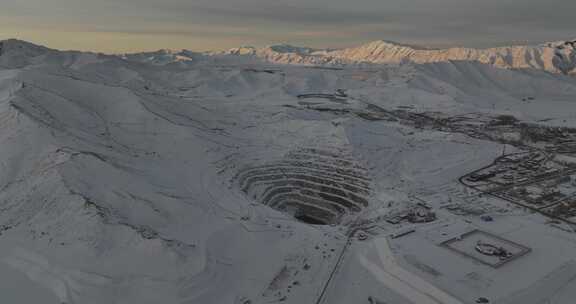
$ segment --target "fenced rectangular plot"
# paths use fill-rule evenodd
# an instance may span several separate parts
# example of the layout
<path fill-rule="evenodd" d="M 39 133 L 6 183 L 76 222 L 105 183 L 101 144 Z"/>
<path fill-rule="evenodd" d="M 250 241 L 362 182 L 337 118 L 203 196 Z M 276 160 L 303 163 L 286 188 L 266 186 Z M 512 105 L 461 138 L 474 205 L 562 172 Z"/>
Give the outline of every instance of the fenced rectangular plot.
<path fill-rule="evenodd" d="M 457 253 L 492 267 L 497 268 L 522 256 L 530 252 L 530 248 L 481 230 L 473 230 L 444 242 L 441 245 Z M 501 255 L 495 254 L 490 254 L 490 251 L 495 252 L 506 253 Z"/>

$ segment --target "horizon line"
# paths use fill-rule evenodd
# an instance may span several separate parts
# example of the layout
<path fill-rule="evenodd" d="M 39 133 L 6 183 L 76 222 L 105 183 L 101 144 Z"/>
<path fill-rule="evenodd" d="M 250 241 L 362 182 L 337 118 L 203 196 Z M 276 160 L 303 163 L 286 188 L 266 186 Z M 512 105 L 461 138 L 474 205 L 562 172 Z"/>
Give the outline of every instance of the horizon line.
<path fill-rule="evenodd" d="M 531 46 L 536 46 L 554 43 L 558 43 L 570 41 L 576 41 L 576 38 L 557 40 L 533 41 L 525 40 L 521 41 L 495 42 L 493 46 L 479 47 L 471 47 L 457 44 L 451 45 L 447 45 L 443 47 L 437 47 L 420 44 L 406 43 L 393 40 L 384 39 L 368 40 L 366 42 L 354 44 L 342 47 L 311 47 L 304 45 L 300 45 L 295 43 L 285 42 L 272 43 L 261 46 L 253 45 L 241 45 L 234 47 L 203 50 L 193 50 L 189 48 L 156 48 L 136 50 L 127 52 L 110 52 L 86 49 L 79 49 L 52 47 L 46 44 L 22 38 L 12 37 L 13 38 L 0 39 L 0 43 L 13 40 L 23 42 L 58 51 L 67 52 L 78 52 L 93 53 L 107 55 L 122 55 L 144 53 L 150 53 L 163 51 L 175 53 L 185 51 L 202 54 L 223 52 L 235 49 L 246 48 L 261 49 L 279 46 L 288 46 L 298 48 L 306 48 L 314 51 L 335 50 L 340 50 L 360 47 L 366 45 L 378 42 L 382 42 L 414 49 L 419 50 L 442 50 L 458 48 L 467 49 L 488 49 L 504 47 Z"/>

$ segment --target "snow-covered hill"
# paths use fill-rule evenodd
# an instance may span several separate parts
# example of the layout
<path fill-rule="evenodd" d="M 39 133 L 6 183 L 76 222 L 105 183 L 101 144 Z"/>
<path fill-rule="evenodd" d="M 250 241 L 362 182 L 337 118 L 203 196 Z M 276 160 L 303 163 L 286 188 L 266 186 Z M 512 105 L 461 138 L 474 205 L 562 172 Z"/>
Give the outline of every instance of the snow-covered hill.
<path fill-rule="evenodd" d="M 443 195 L 445 187 L 458 187 L 456 179 L 501 155 L 502 143 L 516 134 L 519 123 L 485 135 L 506 114 L 523 123 L 576 127 L 576 79 L 558 73 L 545 63 L 532 69 L 503 69 L 477 62 L 448 60 L 440 55 L 423 60 L 425 52 L 447 52 L 453 56 L 460 52 L 420 50 L 379 42 L 355 49 L 326 51 L 280 46 L 261 49 L 242 48 L 214 55 L 167 51 L 119 56 L 54 50 L 16 40 L 0 41 L 0 279 L 1 303 L 231 304 L 284 303 L 371 303 L 413 303 L 412 298 L 452 297 L 439 290 L 449 285 L 451 294 L 465 303 L 473 303 L 480 293 L 503 297 L 525 289 L 538 280 L 519 276 L 508 289 L 502 287 L 498 273 L 468 263 L 461 278 L 448 272 L 432 279 L 428 273 L 411 285 L 382 278 L 374 265 L 391 271 L 394 261 L 384 257 L 381 243 L 356 237 L 359 230 L 374 226 L 371 237 L 383 239 L 396 229 L 384 219 L 411 204 L 419 195 Z M 486 210 L 503 210 L 500 218 L 530 216 L 530 225 L 502 226 L 503 231 L 519 231 L 523 227 L 540 227 L 545 220 L 487 199 L 482 203 Z M 447 200 L 427 201 L 439 210 L 440 224 L 458 222 L 462 219 L 442 209 Z M 479 134 L 443 124 L 451 120 L 478 126 Z M 542 55 L 560 51 L 555 47 L 523 48 Z M 484 58 L 481 52 L 506 53 L 504 49 L 471 52 L 465 59 Z M 472 272 L 491 279 L 477 283 L 463 275 Z M 418 266 L 410 252 L 398 257 Z M 563 241 L 574 238 L 573 234 L 555 231 Z M 380 63 L 376 65 L 341 65 L 366 61 Z M 526 67 L 511 60 L 509 68 Z M 561 51 L 568 56 L 573 49 L 567 46 Z M 404 60 L 405 64 L 381 65 Z M 390 56 L 385 49 L 398 49 Z M 560 251 L 571 254 L 572 247 Z"/>

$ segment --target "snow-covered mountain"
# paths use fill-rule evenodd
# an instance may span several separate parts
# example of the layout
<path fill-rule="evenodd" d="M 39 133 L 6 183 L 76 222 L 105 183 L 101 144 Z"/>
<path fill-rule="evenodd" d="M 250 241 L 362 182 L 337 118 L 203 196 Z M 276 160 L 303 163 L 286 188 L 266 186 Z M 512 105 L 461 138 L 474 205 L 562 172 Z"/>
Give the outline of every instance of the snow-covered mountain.
<path fill-rule="evenodd" d="M 218 56 L 225 55 L 257 58 L 269 63 L 309 65 L 334 65 L 338 66 L 354 64 L 396 64 L 404 62 L 425 63 L 456 61 L 473 61 L 492 65 L 499 68 L 516 69 L 538 69 L 556 73 L 573 74 L 576 69 L 576 52 L 574 41 L 553 42 L 537 45 L 521 45 L 483 49 L 465 48 L 429 49 L 395 43 L 381 40 L 372 42 L 356 47 L 333 50 L 324 50 L 298 47 L 287 45 L 276 45 L 263 48 L 245 47 L 235 48 L 222 52 L 195 53 L 187 51 L 177 52 L 171 52 L 161 51 L 157 53 L 151 53 L 127 56 L 132 59 L 150 60 L 160 63 L 197 59 L 203 55 L 208 56 Z"/>
<path fill-rule="evenodd" d="M 502 70 L 495 61 L 483 65 L 484 54 L 499 57 L 515 48 L 469 51 L 462 62 L 425 54 L 463 54 L 457 51 L 423 50 L 381 42 L 347 50 L 319 50 L 281 46 L 262 49 L 240 48 L 223 53 L 157 52 L 116 56 L 84 52 L 59 51 L 16 40 L 0 41 L 0 286 L 0 303 L 121 304 L 398 303 L 474 303 L 480 296 L 501 299 L 503 303 L 531 303 L 517 298 L 538 300 L 547 295 L 559 303 L 572 303 L 574 239 L 569 227 L 487 196 L 479 198 L 459 184 L 458 178 L 492 162 L 504 149 L 511 153 L 556 147 L 554 138 L 525 147 L 519 139 L 547 128 L 563 136 L 558 142 L 565 144 L 576 125 L 576 79 L 535 59 L 532 70 L 513 60 Z M 474 228 L 521 239 L 535 253 L 507 266 L 503 272 L 451 253 L 440 245 L 449 237 Z M 392 223 L 411 207 L 436 211 L 437 222 L 420 224 Z M 571 57 L 572 46 L 517 47 L 543 58 L 556 51 Z M 412 236 L 394 242 L 390 236 L 403 234 L 409 228 Z M 487 213 L 497 220 L 487 223 L 478 217 Z M 561 163 L 569 162 L 574 156 L 566 153 Z M 539 244 L 534 235 L 540 235 L 546 240 Z"/>
<path fill-rule="evenodd" d="M 455 61 L 473 61 L 492 65 L 499 68 L 522 69 L 538 69 L 561 73 L 572 73 L 576 67 L 576 51 L 573 43 L 567 42 L 550 43 L 534 46 L 513 46 L 483 49 L 461 48 L 437 49 L 425 49 L 406 46 L 384 41 L 376 41 L 359 47 L 326 52 L 324 56 L 357 62 L 384 63 L 396 63 L 407 61 L 418 63 L 425 63 Z"/>

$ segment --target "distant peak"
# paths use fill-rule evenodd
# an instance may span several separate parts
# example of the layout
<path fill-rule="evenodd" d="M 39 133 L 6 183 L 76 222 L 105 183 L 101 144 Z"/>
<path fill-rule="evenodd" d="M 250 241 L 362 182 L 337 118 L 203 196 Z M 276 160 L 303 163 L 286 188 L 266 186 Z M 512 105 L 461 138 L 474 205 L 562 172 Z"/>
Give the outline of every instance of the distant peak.
<path fill-rule="evenodd" d="M 369 47 L 376 48 L 374 47 L 385 48 L 404 48 L 418 50 L 424 50 L 431 49 L 426 47 L 422 46 L 408 44 L 387 40 L 376 40 L 364 44 L 359 47 Z"/>
<path fill-rule="evenodd" d="M 33 44 L 28 42 L 14 38 L 9 38 L 11 39 L 0 40 L 0 43 L 3 44 Z"/>
<path fill-rule="evenodd" d="M 161 49 L 155 52 L 156 53 L 162 55 L 174 55 L 179 53 L 182 52 L 177 50 L 171 49 Z"/>
<path fill-rule="evenodd" d="M 224 54 L 235 55 L 254 55 L 256 52 L 256 48 L 252 46 L 242 46 L 240 47 L 232 48 L 225 51 Z"/>
<path fill-rule="evenodd" d="M 276 45 L 268 46 L 267 48 L 275 52 L 280 53 L 289 53 L 304 54 L 308 54 L 313 53 L 314 49 L 306 47 L 301 47 L 295 46 L 288 44 L 280 44 Z"/>
<path fill-rule="evenodd" d="M 11 54 L 15 56 L 33 57 L 41 55 L 53 50 L 48 48 L 25 41 L 16 39 L 8 39 L 0 41 L 0 56 L 8 54 Z"/>
<path fill-rule="evenodd" d="M 12 38 L 12 39 L 1 40 L 0 42 L 0 46 L 6 49 L 35 49 L 39 49 L 48 50 L 48 48 L 32 43 L 22 40 Z"/>

